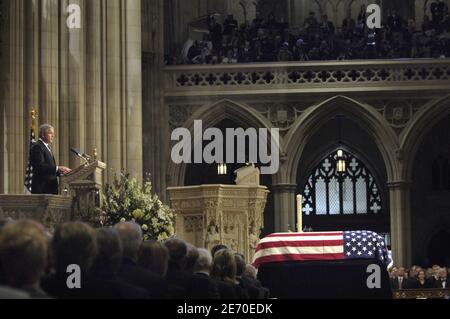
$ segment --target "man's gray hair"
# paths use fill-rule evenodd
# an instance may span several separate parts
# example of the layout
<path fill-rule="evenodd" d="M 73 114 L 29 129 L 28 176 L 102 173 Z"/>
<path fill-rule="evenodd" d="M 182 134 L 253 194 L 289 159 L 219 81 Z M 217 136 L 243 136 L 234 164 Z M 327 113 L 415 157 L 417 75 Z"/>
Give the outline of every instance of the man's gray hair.
<path fill-rule="evenodd" d="M 199 248 L 197 249 L 198 253 L 198 257 L 194 266 L 194 271 L 203 271 L 205 270 L 210 271 L 213 263 L 212 258 L 210 251 L 204 248 Z"/>
<path fill-rule="evenodd" d="M 40 124 L 39 131 L 39 137 L 41 137 L 45 134 L 43 133 L 47 133 L 47 132 L 50 128 L 54 129 L 54 127 L 52 125 L 48 124 L 42 124 L 41 126 Z"/>
<path fill-rule="evenodd" d="M 142 229 L 137 223 L 133 222 L 121 222 L 117 224 L 114 227 L 117 232 L 121 241 L 123 249 L 123 256 L 133 259 L 137 259 L 139 249 L 142 242 Z"/>

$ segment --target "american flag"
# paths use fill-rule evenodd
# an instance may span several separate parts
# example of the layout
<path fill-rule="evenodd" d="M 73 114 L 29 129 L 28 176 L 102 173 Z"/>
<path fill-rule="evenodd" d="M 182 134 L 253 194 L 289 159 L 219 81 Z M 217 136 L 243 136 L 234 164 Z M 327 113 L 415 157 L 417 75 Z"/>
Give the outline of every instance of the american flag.
<path fill-rule="evenodd" d="M 31 120 L 30 137 L 30 141 L 28 151 L 28 160 L 25 177 L 24 182 L 25 193 L 27 194 L 31 194 L 32 190 L 32 184 L 33 168 L 31 164 L 30 157 L 30 152 L 32 145 L 36 142 L 35 135 L 35 121 L 37 113 L 33 108 L 31 112 L 32 122 Z"/>
<path fill-rule="evenodd" d="M 252 265 L 256 267 L 264 263 L 290 261 L 334 260 L 355 259 L 378 259 L 388 267 L 392 262 L 386 245 L 383 237 L 375 232 L 369 231 L 337 231 L 335 232 L 288 233 L 276 233 L 269 235 L 261 240 L 257 246 Z"/>

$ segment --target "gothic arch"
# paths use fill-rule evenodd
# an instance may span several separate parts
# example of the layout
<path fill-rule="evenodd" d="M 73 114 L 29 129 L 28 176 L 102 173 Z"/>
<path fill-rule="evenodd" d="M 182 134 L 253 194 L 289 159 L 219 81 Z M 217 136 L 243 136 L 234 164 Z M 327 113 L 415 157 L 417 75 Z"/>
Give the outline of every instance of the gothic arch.
<path fill-rule="evenodd" d="M 194 126 L 194 120 L 202 120 L 204 124 L 203 129 L 204 130 L 215 125 L 223 120 L 228 119 L 243 127 L 266 128 L 270 129 L 271 127 L 270 122 L 258 112 L 247 105 L 227 99 L 222 99 L 211 104 L 205 104 L 190 117 L 183 126 L 189 130 L 192 134 Z M 184 163 L 178 165 L 170 161 L 168 167 L 168 175 L 174 177 L 169 186 L 180 186 L 184 185 L 185 174 L 186 170 L 186 164 Z M 280 138 L 280 144 L 282 144 L 281 137 Z M 280 155 L 282 151 L 280 145 Z"/>
<path fill-rule="evenodd" d="M 400 143 L 403 155 L 402 156 L 405 160 L 405 165 L 403 165 L 402 175 L 406 177 L 408 181 L 411 180 L 414 163 L 417 153 L 423 140 L 434 126 L 447 116 L 450 114 L 450 94 L 436 100 L 432 100 L 419 110 L 413 119 L 404 130 L 400 136 Z"/>
<path fill-rule="evenodd" d="M 399 148 L 397 138 L 394 132 L 380 114 L 371 106 L 357 101 L 344 96 L 339 95 L 310 107 L 297 119 L 292 129 L 284 138 L 285 143 L 284 146 L 286 150 L 291 150 L 287 157 L 284 169 L 279 172 L 284 175 L 279 177 L 289 183 L 295 183 L 295 178 L 297 175 L 298 162 L 305 147 L 313 135 L 320 130 L 321 126 L 334 117 L 339 114 L 343 114 L 358 123 L 362 123 L 361 128 L 365 130 L 373 139 L 382 156 L 386 168 L 387 180 L 398 180 L 398 174 L 396 154 Z"/>

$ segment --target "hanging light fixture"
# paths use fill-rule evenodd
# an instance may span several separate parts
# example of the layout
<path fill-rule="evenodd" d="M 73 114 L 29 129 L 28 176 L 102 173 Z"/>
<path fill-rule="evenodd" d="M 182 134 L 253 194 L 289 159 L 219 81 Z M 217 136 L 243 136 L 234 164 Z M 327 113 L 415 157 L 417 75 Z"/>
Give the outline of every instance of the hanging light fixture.
<path fill-rule="evenodd" d="M 336 163 L 336 170 L 338 174 L 344 174 L 346 171 L 346 165 L 345 158 L 343 154 L 343 150 L 339 149 L 337 152 Z"/>
<path fill-rule="evenodd" d="M 217 167 L 217 169 L 218 175 L 227 175 L 227 167 L 226 163 L 219 163 Z"/>
<path fill-rule="evenodd" d="M 339 174 L 344 174 L 346 171 L 346 166 L 345 157 L 342 149 L 338 149 L 337 151 L 336 160 L 336 172 Z M 339 133 L 338 131 L 339 137 L 338 144 L 339 148 L 342 144 L 341 139 L 341 122 L 342 116 L 338 116 L 338 123 Z"/>

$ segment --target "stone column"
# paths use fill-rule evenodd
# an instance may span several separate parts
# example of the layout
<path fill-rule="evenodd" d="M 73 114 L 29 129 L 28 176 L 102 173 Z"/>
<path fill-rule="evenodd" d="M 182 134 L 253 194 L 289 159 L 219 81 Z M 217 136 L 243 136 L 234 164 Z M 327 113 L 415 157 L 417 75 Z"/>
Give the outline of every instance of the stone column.
<path fill-rule="evenodd" d="M 59 160 L 57 164 L 63 165 L 63 163 L 72 168 L 76 168 L 78 164 L 75 160 L 74 156 L 69 151 L 71 147 L 80 148 L 79 145 L 72 144 L 73 140 L 70 123 L 71 119 L 71 106 L 70 73 L 68 70 L 70 63 L 69 45 L 70 37 L 70 31 L 67 25 L 67 16 L 66 9 L 69 4 L 69 0 L 61 0 L 60 14 L 62 18 L 60 21 L 60 41 L 59 46 L 60 54 L 59 73 L 60 71 L 59 82 L 59 128 L 56 134 L 56 140 L 59 144 L 60 152 Z"/>
<path fill-rule="evenodd" d="M 139 180 L 142 180 L 143 171 L 142 164 L 142 75 L 142 61 L 141 34 L 141 0 L 127 0 L 122 3 L 124 7 L 124 20 L 123 30 L 124 38 L 121 46 L 125 48 L 123 57 L 124 71 L 122 75 L 122 80 L 124 84 L 124 96 L 123 105 L 126 110 L 124 118 L 126 122 L 122 124 L 122 131 L 126 134 L 123 142 L 125 146 L 124 159 L 125 157 L 125 166 L 128 172 Z M 158 29 L 158 33 L 162 33 L 163 28 L 161 23 L 161 28 Z M 161 13 L 160 18 L 162 15 L 162 3 L 160 3 Z"/>
<path fill-rule="evenodd" d="M 163 66 L 164 44 L 163 34 L 161 31 L 164 25 L 163 16 L 163 0 L 146 0 L 142 2 L 142 43 L 143 57 L 142 92 L 143 102 L 142 111 L 143 133 L 143 160 L 144 172 L 149 174 L 155 190 L 163 201 L 166 199 L 166 178 L 165 174 L 167 166 L 167 161 L 169 154 L 165 147 L 169 145 L 170 137 L 168 127 L 168 113 L 164 106 L 163 85 Z"/>
<path fill-rule="evenodd" d="M 107 111 L 103 120 L 106 127 L 107 136 L 106 137 L 106 154 L 104 154 L 104 159 L 108 166 L 108 180 L 112 181 L 113 172 L 118 173 L 124 168 L 122 165 L 122 150 L 121 146 L 122 136 L 121 124 L 123 112 L 124 111 L 121 107 L 122 98 L 121 91 L 121 72 L 122 68 L 121 59 L 121 45 L 120 38 L 121 38 L 120 17 L 121 13 L 120 0 L 106 0 L 105 7 L 106 27 L 102 36 L 106 37 L 106 62 L 105 60 L 106 74 L 105 82 L 106 90 L 106 101 Z"/>
<path fill-rule="evenodd" d="M 62 71 L 68 72 L 68 91 L 69 95 L 68 106 L 68 113 L 70 117 L 69 126 L 70 128 L 69 143 L 64 145 L 64 155 L 69 154 L 69 148 L 74 147 L 79 148 L 82 152 L 87 152 L 85 141 L 86 107 L 85 88 L 86 84 L 85 45 L 87 33 L 86 26 L 86 0 L 69 1 L 68 2 L 80 5 L 81 11 L 81 29 L 68 29 L 68 48 L 60 53 L 67 55 L 67 68 Z M 70 156 L 70 163 L 71 167 L 76 167 L 81 164 L 80 160 L 74 156 Z M 66 31 L 68 28 L 63 26 Z"/>
<path fill-rule="evenodd" d="M 290 230 L 295 231 L 296 224 L 295 221 L 295 195 L 297 184 L 277 184 L 272 186 L 271 191 L 273 192 L 274 204 L 275 226 L 275 232 L 285 232 Z"/>
<path fill-rule="evenodd" d="M 24 111 L 25 107 L 24 102 L 25 91 L 24 82 L 25 54 L 25 12 L 26 0 L 19 0 L 17 1 L 9 1 L 9 26 L 9 38 L 8 40 L 9 48 L 3 47 L 9 51 L 4 57 L 8 59 L 6 69 L 8 76 L 6 85 L 4 109 L 2 116 L 2 130 L 3 142 L 1 151 L 4 159 L 2 163 L 3 179 L 2 192 L 11 194 L 23 193 L 24 189 L 23 183 L 24 179 L 25 163 L 25 144 Z"/>
<path fill-rule="evenodd" d="M 59 0 L 42 0 L 40 3 L 40 48 L 39 52 L 40 56 L 39 98 L 38 110 L 40 114 L 39 120 L 39 124 L 48 123 L 54 126 L 57 135 L 59 131 L 59 78 L 60 74 L 59 55 L 59 33 L 60 29 L 59 24 Z M 55 143 L 51 147 L 58 165 L 59 163 L 59 144 Z"/>
<path fill-rule="evenodd" d="M 105 52 L 103 40 L 105 40 L 102 35 L 105 20 L 103 15 L 104 5 L 104 1 L 85 1 L 85 17 L 86 21 L 85 26 L 85 32 L 88 38 L 85 43 L 86 49 L 86 55 L 85 59 L 86 69 L 86 129 L 86 143 L 85 152 L 93 156 L 93 149 L 97 148 L 98 159 L 105 161 L 103 146 L 105 142 L 102 137 L 103 129 L 105 126 L 102 122 L 103 114 L 106 113 L 104 100 L 105 98 L 104 89 L 105 85 L 103 72 L 105 71 L 104 64 L 104 59 Z"/>
<path fill-rule="evenodd" d="M 58 69 L 59 75 L 59 129 L 56 131 L 60 154 L 58 164 L 63 165 L 67 165 L 73 168 L 78 167 L 82 162 L 81 160 L 70 153 L 70 148 L 75 147 L 87 153 L 85 141 L 86 141 L 86 119 L 88 118 L 86 112 L 86 67 L 85 60 L 87 29 L 86 26 L 86 20 L 87 4 L 85 0 L 80 0 L 74 1 L 64 0 L 60 2 L 59 13 L 61 17 L 59 27 L 60 31 L 59 54 L 60 61 Z M 66 10 L 69 4 L 75 4 L 79 6 L 81 10 L 81 29 L 68 29 L 66 22 L 68 14 Z"/>
<path fill-rule="evenodd" d="M 393 181 L 388 183 L 390 195 L 390 208 L 391 246 L 394 262 L 397 265 L 407 266 L 411 264 L 411 223 L 410 200 L 410 183 L 406 181 Z"/>

